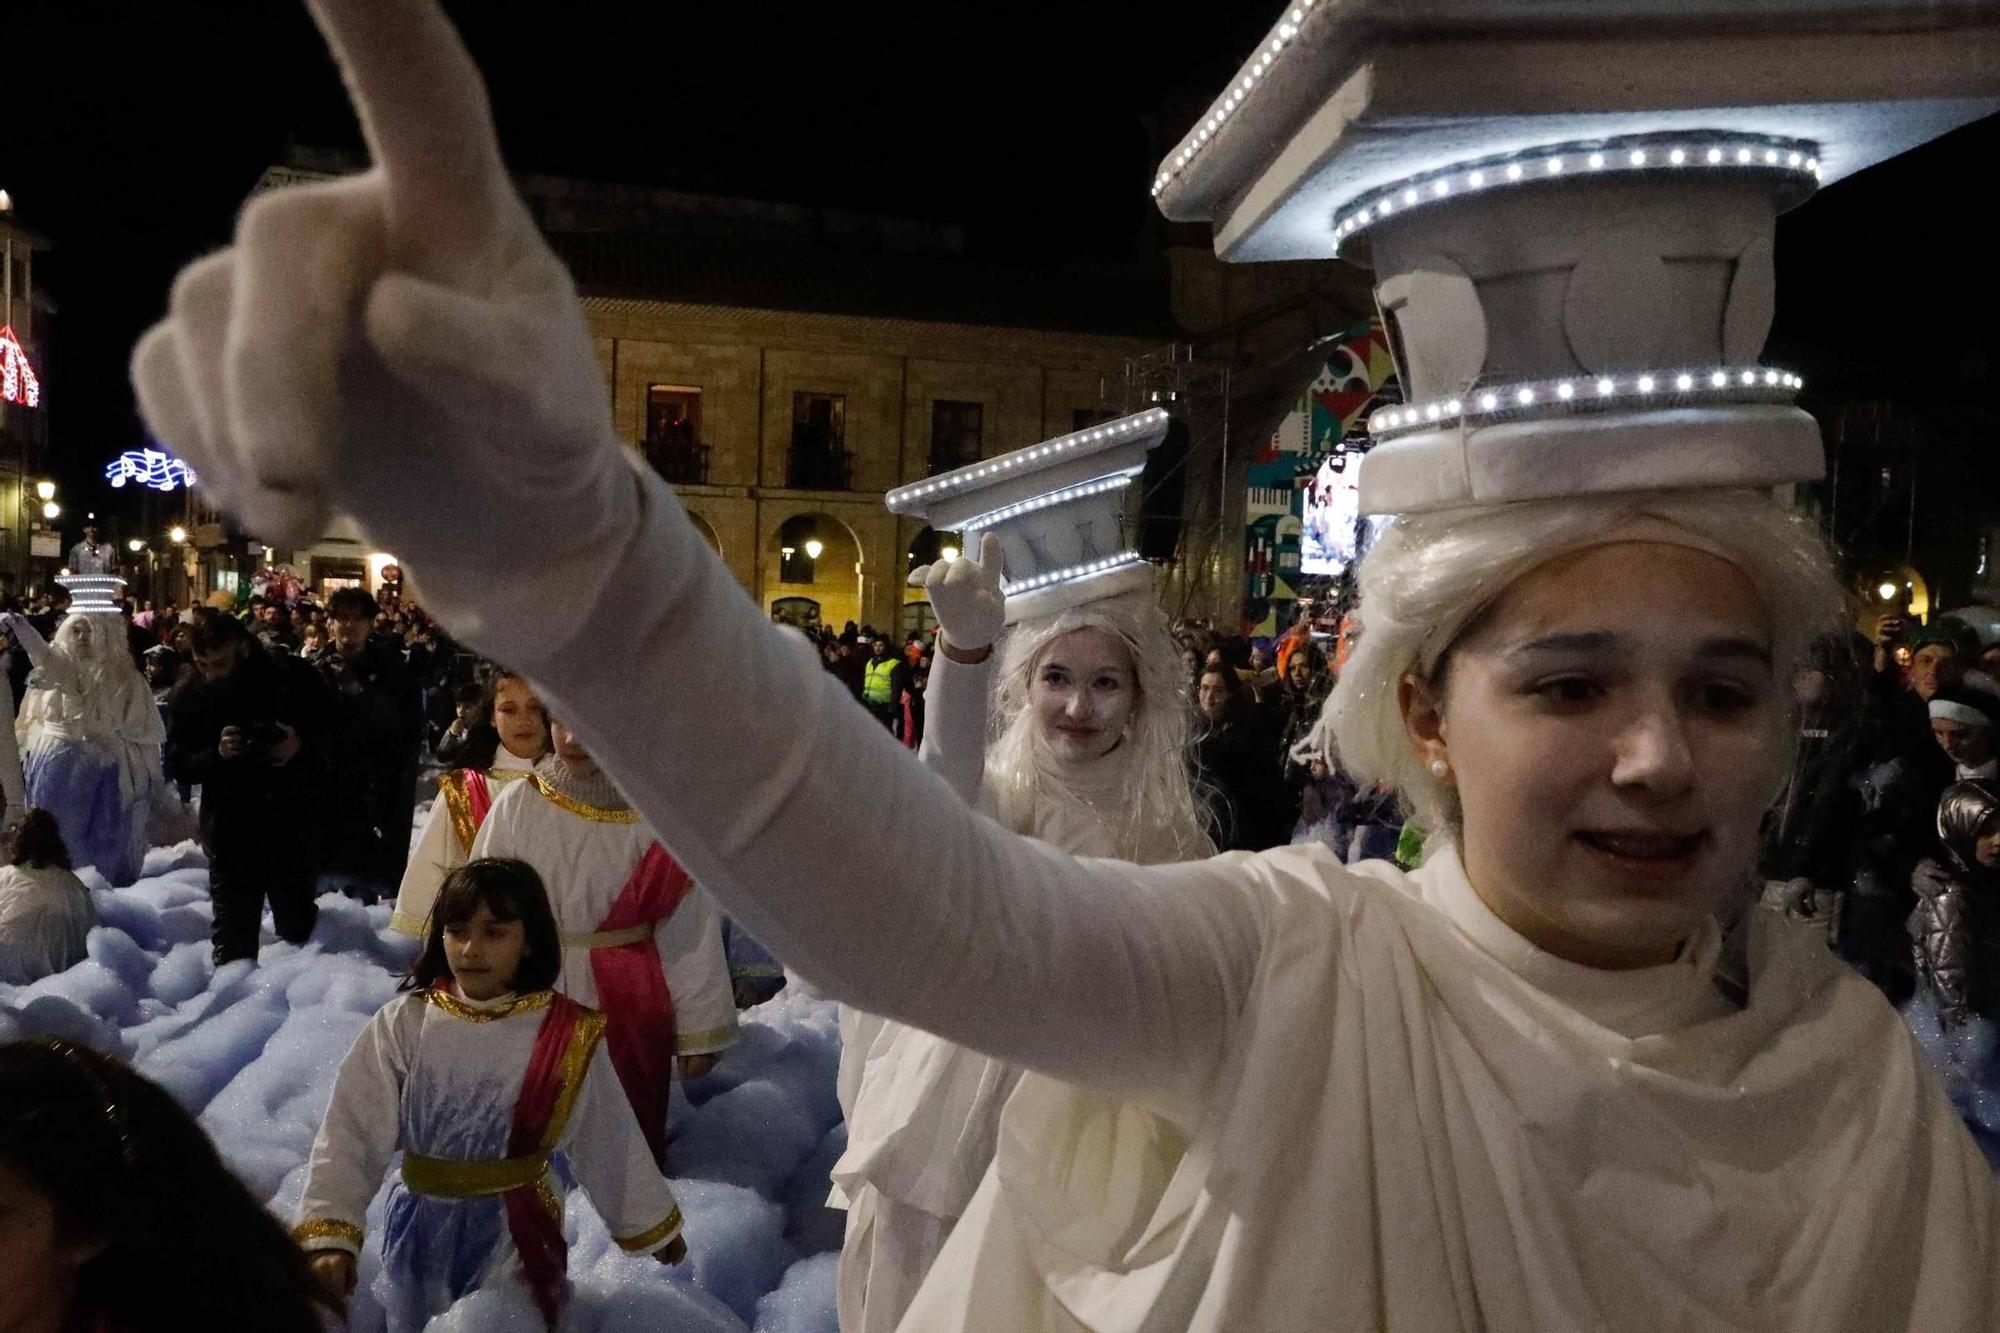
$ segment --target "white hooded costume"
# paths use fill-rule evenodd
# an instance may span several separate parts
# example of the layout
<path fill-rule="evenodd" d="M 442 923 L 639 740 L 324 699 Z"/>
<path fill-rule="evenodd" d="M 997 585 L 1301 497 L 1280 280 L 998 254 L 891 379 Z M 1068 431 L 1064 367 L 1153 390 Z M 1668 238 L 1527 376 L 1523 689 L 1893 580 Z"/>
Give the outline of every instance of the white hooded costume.
<path fill-rule="evenodd" d="M 15 728 L 23 763 L 26 803 L 50 810 L 56 817 L 74 865 L 93 866 L 115 887 L 137 879 L 146 848 L 149 824 L 164 785 L 161 764 L 165 729 L 149 687 L 131 660 L 123 619 L 116 614 L 72 613 L 58 628 L 53 643 L 46 642 L 27 620 L 15 616 L 10 625 L 33 665 Z"/>

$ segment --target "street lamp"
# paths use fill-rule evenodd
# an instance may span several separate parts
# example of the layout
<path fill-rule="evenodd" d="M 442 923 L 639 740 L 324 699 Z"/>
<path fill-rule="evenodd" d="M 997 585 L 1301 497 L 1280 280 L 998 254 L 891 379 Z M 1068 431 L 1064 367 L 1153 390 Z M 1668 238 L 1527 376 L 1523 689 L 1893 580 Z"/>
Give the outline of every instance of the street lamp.
<path fill-rule="evenodd" d="M 177 525 L 169 529 L 169 538 L 172 543 L 179 545 L 186 543 L 188 535 L 184 527 Z"/>
<path fill-rule="evenodd" d="M 943 562 L 948 564 L 958 559 L 961 553 L 958 547 L 950 545 L 946 545 L 940 548 L 940 556 Z"/>
<path fill-rule="evenodd" d="M 807 540 L 804 544 L 804 549 L 808 559 L 817 560 L 823 552 L 824 544 L 815 537 Z"/>
<path fill-rule="evenodd" d="M 42 507 L 42 513 L 46 520 L 53 521 L 60 517 L 61 511 L 61 506 L 52 500 L 44 503 Z"/>
<path fill-rule="evenodd" d="M 145 544 L 140 540 L 135 538 L 128 541 L 128 550 L 135 555 L 145 549 Z"/>
<path fill-rule="evenodd" d="M 54 481 L 44 480 L 36 483 L 36 492 L 39 498 L 44 501 L 52 500 L 56 492 L 56 487 Z"/>
<path fill-rule="evenodd" d="M 1891 581 L 1884 581 L 1877 589 L 1878 596 L 1884 601 L 1893 601 L 1899 590 L 1897 585 Z"/>

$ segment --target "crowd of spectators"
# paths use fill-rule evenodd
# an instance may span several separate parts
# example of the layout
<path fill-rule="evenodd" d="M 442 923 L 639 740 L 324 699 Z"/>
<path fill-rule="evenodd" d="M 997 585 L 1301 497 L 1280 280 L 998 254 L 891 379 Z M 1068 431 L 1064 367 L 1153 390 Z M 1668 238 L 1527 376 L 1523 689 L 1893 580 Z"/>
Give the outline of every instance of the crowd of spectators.
<path fill-rule="evenodd" d="M 211 857 L 217 960 L 253 955 L 266 901 L 281 937 L 302 941 L 313 929 L 315 894 L 334 887 L 370 902 L 394 893 L 408 855 L 410 830 L 427 769 L 490 763 L 496 736 L 487 666 L 452 642 L 416 605 L 384 605 L 350 587 L 327 595 L 253 595 L 242 605 L 158 610 L 143 600 L 125 609 L 126 637 L 168 728 L 163 764 L 184 803 L 198 793 L 199 831 Z M 1923 984 L 1950 1015 L 2000 1017 L 1999 985 L 1966 980 L 2000 955 L 2000 649 L 1955 619 L 1937 616 L 1927 627 L 1886 622 L 1876 642 L 1857 634 L 1825 642 L 1796 683 L 1800 721 L 1795 776 L 1769 818 L 1762 872 L 1781 906 L 1825 921 L 1831 947 L 1898 1001 Z M 1324 842 L 1345 860 L 1417 858 L 1394 792 L 1355 783 L 1320 740 L 1319 718 L 1342 658 L 1340 641 L 1301 623 L 1274 640 L 1254 640 L 1190 621 L 1174 628 L 1184 656 L 1196 786 L 1218 848 L 1249 851 L 1306 840 Z M 906 747 L 921 744 L 934 630 L 893 635 L 854 624 L 801 627 L 830 673 Z M 8 606 L 51 639 L 67 611 L 68 595 L 59 588 Z M 29 915 L 26 884 L 58 880 L 62 857 L 42 854 L 8 876 L 16 919 Z M 17 707 L 29 673 L 25 652 L 0 635 Z M 31 845 L 61 847 L 60 833 L 37 824 Z"/>

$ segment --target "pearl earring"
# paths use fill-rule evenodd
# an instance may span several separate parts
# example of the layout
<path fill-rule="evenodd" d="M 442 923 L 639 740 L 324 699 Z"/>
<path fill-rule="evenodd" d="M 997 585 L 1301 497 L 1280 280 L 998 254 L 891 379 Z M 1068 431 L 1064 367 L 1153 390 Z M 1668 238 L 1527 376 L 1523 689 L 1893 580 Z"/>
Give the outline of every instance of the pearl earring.
<path fill-rule="evenodd" d="M 1429 764 L 1429 770 L 1433 776 L 1441 780 L 1449 776 L 1450 766 L 1444 758 L 1434 758 Z"/>

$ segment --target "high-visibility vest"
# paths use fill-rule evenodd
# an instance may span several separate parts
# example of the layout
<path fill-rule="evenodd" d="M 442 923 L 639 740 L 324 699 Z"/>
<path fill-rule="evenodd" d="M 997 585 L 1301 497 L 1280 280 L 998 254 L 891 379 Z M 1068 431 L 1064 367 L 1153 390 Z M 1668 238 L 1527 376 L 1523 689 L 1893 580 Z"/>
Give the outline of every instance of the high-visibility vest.
<path fill-rule="evenodd" d="M 900 664 L 893 656 L 879 661 L 870 659 L 865 665 L 863 697 L 866 702 L 879 705 L 888 705 L 894 701 L 893 684 L 893 674 Z"/>

